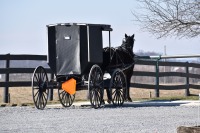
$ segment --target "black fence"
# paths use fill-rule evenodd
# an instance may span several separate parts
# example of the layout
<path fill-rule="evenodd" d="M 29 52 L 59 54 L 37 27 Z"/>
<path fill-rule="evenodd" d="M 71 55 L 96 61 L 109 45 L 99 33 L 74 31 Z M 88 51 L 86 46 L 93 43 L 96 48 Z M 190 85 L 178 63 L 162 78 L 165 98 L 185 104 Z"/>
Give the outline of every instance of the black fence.
<path fill-rule="evenodd" d="M 0 74 L 4 74 L 5 76 L 5 80 L 2 82 L 0 82 L 0 87 L 3 87 L 3 102 L 5 103 L 9 103 L 10 96 L 9 93 L 9 87 L 30 87 L 31 85 L 31 81 L 10 81 L 10 74 L 12 74 L 23 73 L 21 74 L 33 73 L 33 72 L 35 68 L 18 68 L 10 67 L 11 60 L 12 61 L 19 61 L 32 60 L 43 61 L 47 60 L 47 56 L 45 55 L 12 55 L 9 54 L 5 55 L 0 55 L 0 61 L 5 61 L 5 67 L 0 68 Z M 53 78 L 53 74 L 50 68 L 46 68 L 47 73 L 50 73 L 52 76 Z M 50 95 L 49 99 L 51 100 L 53 99 L 52 95 Z M 51 90 L 50 93 L 52 92 Z"/>
<path fill-rule="evenodd" d="M 143 76 L 154 77 L 156 82 L 155 82 L 154 86 L 153 84 L 137 83 L 131 83 L 131 87 L 140 88 L 151 89 L 155 89 L 155 97 L 159 97 L 159 90 L 176 90 L 185 89 L 185 96 L 189 96 L 190 94 L 189 88 L 198 89 L 200 89 L 200 85 L 190 83 L 190 78 L 200 79 L 200 74 L 189 73 L 189 68 L 200 68 L 200 64 L 195 63 L 181 62 L 172 62 L 166 61 L 168 62 L 156 60 L 137 60 L 136 63 L 136 65 L 144 65 L 153 66 L 155 67 L 155 71 L 154 72 L 136 71 L 133 72 L 133 76 Z M 169 77 L 171 76 L 181 77 L 185 78 L 185 84 L 181 85 L 160 85 L 160 77 Z M 159 71 L 160 66 L 183 67 L 185 68 L 185 72 L 160 72 L 160 69 Z"/>
<path fill-rule="evenodd" d="M 144 60 L 140 59 L 136 61 L 136 65 L 150 65 L 155 67 L 155 71 L 154 72 L 134 71 L 133 76 L 145 76 L 154 77 L 156 82 L 155 82 L 154 86 L 153 84 L 137 83 L 131 83 L 131 87 L 141 88 L 150 89 L 154 89 L 156 93 L 155 92 L 155 97 L 159 97 L 159 90 L 174 90 L 185 89 L 185 96 L 189 96 L 191 94 L 190 93 L 189 89 L 192 88 L 196 89 L 200 89 L 200 85 L 191 84 L 189 81 L 190 78 L 195 78 L 200 79 L 200 75 L 198 74 L 189 73 L 189 67 L 200 68 L 200 64 L 184 62 L 164 62 L 157 60 Z M 0 74 L 4 74 L 5 76 L 5 80 L 1 82 L 0 83 L 0 87 L 3 87 L 4 91 L 3 92 L 3 102 L 8 103 L 9 101 L 9 87 L 30 87 L 31 85 L 31 81 L 10 81 L 10 74 L 23 73 L 29 73 L 29 74 L 33 73 L 33 72 L 35 68 L 18 68 L 10 67 L 10 62 L 14 60 L 18 61 L 19 60 L 29 60 L 46 61 L 48 56 L 44 55 L 12 55 L 8 54 L 6 55 L 0 55 L 0 61 L 5 61 L 5 67 L 1 67 L 0 70 Z M 159 78 L 162 77 L 166 77 L 169 76 L 174 76 L 183 77 L 186 79 L 186 83 L 183 85 L 160 85 L 160 81 Z M 172 66 L 185 67 L 185 72 L 160 72 L 159 70 L 159 66 Z M 50 68 L 47 67 L 46 70 L 49 75 L 50 73 L 53 78 L 53 74 Z M 50 99 L 51 101 L 53 98 L 53 91 L 51 88 L 49 100 Z"/>

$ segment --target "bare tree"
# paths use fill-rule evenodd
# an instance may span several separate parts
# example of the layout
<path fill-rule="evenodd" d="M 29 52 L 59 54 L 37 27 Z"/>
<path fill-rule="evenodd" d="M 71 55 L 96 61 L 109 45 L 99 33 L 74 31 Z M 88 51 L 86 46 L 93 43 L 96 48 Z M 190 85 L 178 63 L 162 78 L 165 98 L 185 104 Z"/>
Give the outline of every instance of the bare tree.
<path fill-rule="evenodd" d="M 155 35 L 159 38 L 170 36 L 175 36 L 179 38 L 185 37 L 186 38 L 200 37 L 200 0 L 138 0 L 138 1 L 140 5 L 139 13 L 134 11 L 132 12 L 134 16 L 134 21 L 136 21 L 141 27 L 143 29 Z"/>

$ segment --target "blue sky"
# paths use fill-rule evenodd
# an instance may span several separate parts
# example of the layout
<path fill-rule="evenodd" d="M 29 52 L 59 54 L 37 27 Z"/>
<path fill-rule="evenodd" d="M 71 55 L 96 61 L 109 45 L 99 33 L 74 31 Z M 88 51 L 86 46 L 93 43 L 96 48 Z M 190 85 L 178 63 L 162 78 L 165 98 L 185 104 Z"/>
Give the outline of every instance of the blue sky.
<path fill-rule="evenodd" d="M 164 53 L 164 46 L 166 46 L 167 51 L 167 55 L 194 54 L 200 54 L 200 38 L 186 39 L 177 39 L 171 38 L 157 39 L 152 35 L 141 31 L 138 26 L 134 24 L 133 19 L 132 10 L 137 10 L 137 5 L 138 3 L 134 0 L 99 0 L 40 0 L 1 0 L 0 3 L 0 50 L 0 54 L 5 54 L 9 53 L 14 54 L 40 54 L 47 55 L 47 36 L 46 25 L 50 24 L 59 23 L 66 23 L 70 22 L 81 23 L 87 23 L 110 24 L 114 30 L 111 34 L 111 40 L 112 46 L 120 46 L 125 33 L 129 35 L 135 34 L 135 38 L 136 40 L 134 48 L 134 52 L 137 52 L 139 50 L 148 51 L 152 51 L 160 53 Z"/>

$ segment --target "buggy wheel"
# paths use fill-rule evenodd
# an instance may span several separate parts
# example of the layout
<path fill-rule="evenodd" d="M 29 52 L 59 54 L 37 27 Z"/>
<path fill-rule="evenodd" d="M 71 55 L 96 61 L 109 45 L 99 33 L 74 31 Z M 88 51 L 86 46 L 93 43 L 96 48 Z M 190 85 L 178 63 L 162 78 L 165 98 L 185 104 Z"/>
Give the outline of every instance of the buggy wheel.
<path fill-rule="evenodd" d="M 103 79 L 103 74 L 101 68 L 97 65 L 93 65 L 90 71 L 88 81 L 88 86 L 89 94 L 90 102 L 93 108 L 94 107 L 96 109 L 100 107 L 101 107 L 101 105 L 103 101 L 104 88 Z"/>
<path fill-rule="evenodd" d="M 44 109 L 47 103 L 48 95 L 49 95 L 48 82 L 48 78 L 47 74 L 45 70 L 42 66 L 38 66 L 34 71 L 32 77 L 32 90 L 33 100 L 36 108 L 39 109 Z"/>
<path fill-rule="evenodd" d="M 75 98 L 75 94 L 71 95 L 61 88 L 59 88 L 58 91 L 58 95 L 60 102 L 61 103 L 63 107 L 70 107 L 73 103 Z"/>
<path fill-rule="evenodd" d="M 110 95 L 112 96 L 109 96 L 113 99 L 111 99 L 114 106 L 122 106 L 124 102 L 125 98 L 127 85 L 126 78 L 123 72 L 119 69 L 118 69 L 114 71 L 111 78 L 110 85 Z"/>

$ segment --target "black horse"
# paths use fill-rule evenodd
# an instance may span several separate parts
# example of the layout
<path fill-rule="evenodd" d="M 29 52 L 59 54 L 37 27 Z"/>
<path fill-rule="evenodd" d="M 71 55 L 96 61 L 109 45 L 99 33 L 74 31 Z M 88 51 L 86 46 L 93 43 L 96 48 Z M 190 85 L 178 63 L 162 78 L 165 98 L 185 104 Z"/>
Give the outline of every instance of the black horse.
<path fill-rule="evenodd" d="M 134 63 L 134 55 L 133 51 L 134 41 L 134 34 L 131 36 L 127 36 L 127 34 L 125 34 L 125 38 L 123 41 L 122 45 L 116 48 L 111 47 L 104 48 L 103 57 L 103 64 L 102 68 L 104 72 L 107 71 L 109 72 L 107 73 L 113 73 L 111 72 L 117 68 L 120 68 L 124 73 L 126 77 L 127 83 L 127 92 L 125 96 L 125 100 L 128 101 L 132 102 L 132 100 L 130 96 L 130 81 L 133 73 Z M 110 92 L 108 88 L 106 88 L 108 99 L 109 104 L 111 100 L 111 97 Z"/>

